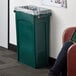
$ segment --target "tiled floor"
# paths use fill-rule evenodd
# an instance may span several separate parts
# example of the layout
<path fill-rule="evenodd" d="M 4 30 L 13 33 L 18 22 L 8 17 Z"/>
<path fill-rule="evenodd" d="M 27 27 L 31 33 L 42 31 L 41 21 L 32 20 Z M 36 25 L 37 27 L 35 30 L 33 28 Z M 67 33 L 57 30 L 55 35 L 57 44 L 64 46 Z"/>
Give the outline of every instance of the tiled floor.
<path fill-rule="evenodd" d="M 48 76 L 48 68 L 46 68 L 36 69 L 28 66 L 20 63 L 17 61 L 17 57 L 16 52 L 10 51 L 0 47 L 0 76 Z"/>

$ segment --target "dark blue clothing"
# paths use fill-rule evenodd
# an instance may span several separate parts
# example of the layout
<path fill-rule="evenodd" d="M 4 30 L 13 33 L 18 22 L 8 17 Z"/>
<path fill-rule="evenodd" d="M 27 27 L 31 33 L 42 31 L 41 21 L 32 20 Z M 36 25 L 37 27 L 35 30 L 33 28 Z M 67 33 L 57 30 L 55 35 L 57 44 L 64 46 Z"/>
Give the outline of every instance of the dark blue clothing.
<path fill-rule="evenodd" d="M 65 42 L 56 60 L 54 65 L 53 66 L 49 71 L 49 76 L 51 76 L 50 73 L 52 72 L 56 75 L 54 76 L 59 76 L 61 73 L 61 76 L 67 76 L 67 51 L 69 47 L 73 44 L 71 41 L 66 41 L 68 42 Z"/>

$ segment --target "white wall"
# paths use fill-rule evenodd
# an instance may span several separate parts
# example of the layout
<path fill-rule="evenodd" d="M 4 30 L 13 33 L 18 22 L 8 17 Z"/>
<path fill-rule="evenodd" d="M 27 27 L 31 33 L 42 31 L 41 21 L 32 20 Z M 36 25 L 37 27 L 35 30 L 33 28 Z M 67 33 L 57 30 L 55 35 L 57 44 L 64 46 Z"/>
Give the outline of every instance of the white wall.
<path fill-rule="evenodd" d="M 8 0 L 1 0 L 0 3 L 0 46 L 7 48 L 8 48 Z"/>
<path fill-rule="evenodd" d="M 41 0 L 13 0 L 9 2 L 11 2 L 11 9 L 10 13 L 11 13 L 10 17 L 11 21 L 10 22 L 11 27 L 10 31 L 11 29 L 10 34 L 10 43 L 15 44 L 16 44 L 16 40 L 15 27 L 15 22 L 14 18 L 15 20 L 14 16 L 15 18 L 13 11 L 15 6 L 26 5 L 27 4 L 31 4 L 47 8 L 51 10 L 52 14 L 50 22 L 50 54 L 49 52 L 50 57 L 52 57 L 56 58 L 58 54 L 60 51 L 62 44 L 62 34 L 65 28 L 66 30 L 67 27 L 76 26 L 76 9 L 75 11 L 76 4 L 76 0 L 67 0 L 67 8 L 62 8 L 47 6 L 45 6 L 41 4 Z"/>

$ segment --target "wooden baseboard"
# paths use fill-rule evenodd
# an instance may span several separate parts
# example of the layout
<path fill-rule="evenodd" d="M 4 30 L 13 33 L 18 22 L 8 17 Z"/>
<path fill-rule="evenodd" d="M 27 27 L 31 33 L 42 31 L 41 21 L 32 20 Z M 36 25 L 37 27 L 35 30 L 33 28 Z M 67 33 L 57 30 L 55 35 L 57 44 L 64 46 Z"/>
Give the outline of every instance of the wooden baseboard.
<path fill-rule="evenodd" d="M 55 58 L 51 57 L 49 57 L 49 68 L 51 68 L 54 64 L 56 60 Z"/>
<path fill-rule="evenodd" d="M 9 43 L 8 45 L 8 49 L 16 52 L 17 48 L 16 49 L 17 46 L 13 44 Z"/>

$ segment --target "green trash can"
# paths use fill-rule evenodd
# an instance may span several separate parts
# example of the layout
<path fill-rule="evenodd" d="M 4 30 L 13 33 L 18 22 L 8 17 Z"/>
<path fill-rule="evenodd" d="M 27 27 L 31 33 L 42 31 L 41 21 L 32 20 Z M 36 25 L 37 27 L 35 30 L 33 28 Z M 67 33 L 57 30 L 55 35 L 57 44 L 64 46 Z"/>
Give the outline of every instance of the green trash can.
<path fill-rule="evenodd" d="M 15 8 L 16 24 L 17 40 L 17 47 L 18 61 L 22 63 L 26 64 L 35 68 L 39 68 L 44 67 L 47 65 L 48 65 L 49 51 L 49 26 L 51 13 L 49 9 L 48 11 L 47 9 L 34 6 L 20 6 L 22 7 L 17 7 Z"/>

